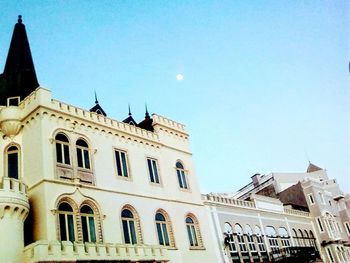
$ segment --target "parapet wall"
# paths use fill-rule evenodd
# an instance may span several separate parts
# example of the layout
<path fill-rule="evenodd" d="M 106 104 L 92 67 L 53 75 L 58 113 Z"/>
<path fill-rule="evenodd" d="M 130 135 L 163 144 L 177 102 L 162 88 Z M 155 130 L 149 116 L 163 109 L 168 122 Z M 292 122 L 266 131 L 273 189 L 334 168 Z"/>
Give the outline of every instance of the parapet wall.
<path fill-rule="evenodd" d="M 12 178 L 4 177 L 0 186 L 0 217 L 2 218 L 5 212 L 9 212 L 12 215 L 17 214 L 24 221 L 29 211 L 29 206 L 27 194 L 27 186 L 23 183 L 18 180 Z"/>
<path fill-rule="evenodd" d="M 169 261 L 168 252 L 166 248 L 160 246 L 142 245 L 114 244 L 107 244 L 85 243 L 65 241 L 59 241 L 55 240 L 51 241 L 41 240 L 24 247 L 24 255 L 23 262 L 30 263 L 38 262 L 65 261 L 92 260 L 107 261 L 105 262 L 114 261 L 122 261 L 129 260 L 133 262 L 144 261 L 165 262 Z"/>

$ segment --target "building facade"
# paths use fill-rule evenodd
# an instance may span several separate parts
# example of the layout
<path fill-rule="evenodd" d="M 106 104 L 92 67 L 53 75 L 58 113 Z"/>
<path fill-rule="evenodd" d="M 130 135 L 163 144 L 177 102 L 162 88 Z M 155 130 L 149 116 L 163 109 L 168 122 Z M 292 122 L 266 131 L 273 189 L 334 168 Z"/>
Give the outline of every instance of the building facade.
<path fill-rule="evenodd" d="M 2 235 L 0 247 L 0 262 L 88 262 L 92 261 L 119 262 L 216 262 L 218 256 L 212 236 L 209 222 L 197 182 L 187 133 L 183 125 L 159 115 L 146 115 L 143 121 L 137 124 L 130 114 L 123 122 L 108 118 L 96 99 L 96 106 L 89 111 L 55 100 L 48 89 L 39 87 L 36 76 L 24 25 L 20 16 L 15 27 L 4 72 L 0 77 L 0 90 L 2 105 L 0 111 L 0 125 L 2 136 L 0 142 L 1 151 L 0 162 L 4 164 L 1 174 L 0 205 L 1 209 L 0 226 Z"/>
<path fill-rule="evenodd" d="M 252 178 L 252 182 L 234 193 L 220 194 L 211 194 L 202 196 L 209 211 L 219 239 L 218 245 L 221 245 L 222 257 L 226 262 L 259 262 L 263 261 L 284 262 L 309 262 L 310 260 L 328 262 L 350 262 L 349 195 L 345 195 L 340 189 L 335 179 L 329 179 L 326 171 L 310 163 L 305 173 L 273 173 L 266 175 L 255 174 Z"/>

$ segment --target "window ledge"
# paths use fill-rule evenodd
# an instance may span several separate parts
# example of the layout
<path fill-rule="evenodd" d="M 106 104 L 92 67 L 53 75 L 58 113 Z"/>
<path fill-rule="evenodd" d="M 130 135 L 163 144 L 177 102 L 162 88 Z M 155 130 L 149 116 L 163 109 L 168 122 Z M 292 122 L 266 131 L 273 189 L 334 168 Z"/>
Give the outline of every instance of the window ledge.
<path fill-rule="evenodd" d="M 206 250 L 206 248 L 204 247 L 200 247 L 202 246 L 196 247 L 190 246 L 189 249 L 192 250 Z"/>
<path fill-rule="evenodd" d="M 179 190 L 183 192 L 191 193 L 191 189 L 189 188 L 183 188 L 179 187 Z"/>
<path fill-rule="evenodd" d="M 132 178 L 129 176 L 125 177 L 125 176 L 116 175 L 118 180 L 131 181 L 132 181 Z"/>
<path fill-rule="evenodd" d="M 72 165 L 65 164 L 56 162 L 56 166 L 60 168 L 73 169 Z"/>
<path fill-rule="evenodd" d="M 165 248 L 167 248 L 169 250 L 178 250 L 178 248 L 177 247 L 165 246 Z"/>
<path fill-rule="evenodd" d="M 93 174 L 93 173 L 92 169 L 89 169 L 81 167 L 77 167 L 77 170 L 81 172 L 84 172 Z"/>

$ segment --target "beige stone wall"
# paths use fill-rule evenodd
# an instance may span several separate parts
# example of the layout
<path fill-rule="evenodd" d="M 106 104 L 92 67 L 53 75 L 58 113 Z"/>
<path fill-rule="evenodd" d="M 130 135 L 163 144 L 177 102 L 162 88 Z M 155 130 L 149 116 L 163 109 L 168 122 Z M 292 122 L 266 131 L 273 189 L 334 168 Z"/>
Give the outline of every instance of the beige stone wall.
<path fill-rule="evenodd" d="M 49 90 L 39 88 L 21 103 L 20 110 L 23 127 L 13 141 L 21 146 L 21 178 L 29 187 L 30 213 L 26 226 L 26 232 L 32 242 L 40 240 L 59 240 L 57 208 L 58 201 L 63 197 L 72 199 L 78 206 L 88 199 L 95 204 L 99 212 L 100 232 L 98 231 L 99 241 L 105 243 L 123 243 L 120 214 L 123 206 L 127 204 L 135 208 L 140 218 L 143 244 L 158 245 L 154 217 L 157 210 L 162 209 L 166 211 L 171 221 L 176 248 L 169 249 L 170 262 L 216 262 L 218 255 L 218 249 L 209 229 L 211 228 L 201 197 L 189 146 L 188 136 L 183 125 L 154 114 L 155 129 L 154 133 L 110 119 L 52 99 Z M 54 136 L 60 131 L 70 139 L 70 153 L 72 166 L 63 168 L 71 173 L 73 179 L 60 179 L 57 167 Z M 93 178 L 93 184 L 82 183 L 79 179 L 81 172 L 77 167 L 75 144 L 78 138 L 83 138 L 88 142 Z M 191 212 L 198 220 L 204 247 L 199 249 L 190 249 L 185 223 L 185 216 Z M 127 152 L 129 173 L 130 177 L 126 179 L 117 175 L 114 153 L 115 148 Z M 159 185 L 150 182 L 146 157 L 157 159 L 160 181 Z M 180 159 L 184 166 L 189 189 L 181 189 L 177 180 L 175 164 Z M 1 150 L 6 147 L 6 142 L 0 141 Z M 32 247 L 36 249 L 42 246 L 36 245 Z"/>

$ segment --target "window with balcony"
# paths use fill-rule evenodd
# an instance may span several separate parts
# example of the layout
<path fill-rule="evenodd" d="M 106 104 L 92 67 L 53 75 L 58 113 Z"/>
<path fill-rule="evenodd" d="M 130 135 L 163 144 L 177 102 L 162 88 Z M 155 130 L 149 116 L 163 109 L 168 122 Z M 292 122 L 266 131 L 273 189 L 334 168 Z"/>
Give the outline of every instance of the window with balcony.
<path fill-rule="evenodd" d="M 93 211 L 91 207 L 87 205 L 83 205 L 80 210 L 83 239 L 84 242 L 91 242 L 95 243 L 96 241 L 96 233 L 95 220 L 95 216 Z"/>
<path fill-rule="evenodd" d="M 165 246 L 175 247 L 175 244 L 172 229 L 171 223 L 169 218 L 166 212 L 162 210 L 158 210 L 155 216 L 156 232 L 157 230 L 158 240 L 160 245 Z"/>
<path fill-rule="evenodd" d="M 75 235 L 76 237 L 75 230 L 75 215 L 72 208 L 68 203 L 64 202 L 62 202 L 58 207 L 58 213 L 59 227 L 60 239 L 61 241 L 65 241 L 67 240 L 73 242 L 75 241 Z"/>
<path fill-rule="evenodd" d="M 267 226 L 266 229 L 266 235 L 268 239 L 271 250 L 273 252 L 279 249 L 278 241 L 277 238 L 277 234 L 275 228 L 271 226 Z"/>
<path fill-rule="evenodd" d="M 265 244 L 261 231 L 260 227 L 256 226 L 255 226 L 254 230 L 257 240 L 258 247 L 260 252 L 265 252 L 266 250 Z"/>
<path fill-rule="evenodd" d="M 237 252 L 237 248 L 234 240 L 233 231 L 231 224 L 227 222 L 225 222 L 224 227 L 224 233 L 226 237 L 225 238 L 225 244 L 228 246 L 230 254 L 235 253 Z"/>
<path fill-rule="evenodd" d="M 243 230 L 241 226 L 242 225 L 236 224 L 235 227 L 235 232 L 237 236 L 238 244 L 240 248 L 240 251 L 243 252 L 247 252 L 247 248 L 245 243 Z"/>
<path fill-rule="evenodd" d="M 124 242 L 127 244 L 136 244 L 138 243 L 137 238 L 135 223 L 135 218 L 133 213 L 128 209 L 123 209 L 121 213 L 122 224 L 124 237 Z"/>
<path fill-rule="evenodd" d="M 248 225 L 246 225 L 245 228 L 245 232 L 247 236 L 248 246 L 250 251 L 254 252 L 256 251 L 256 247 L 254 242 L 253 233 L 253 232 L 250 226 Z"/>
<path fill-rule="evenodd" d="M 286 229 L 287 228 L 281 227 L 278 229 L 278 233 L 280 237 L 282 245 L 282 248 L 285 248 L 290 247 L 290 242 L 289 238 L 290 238 L 288 233 Z"/>

